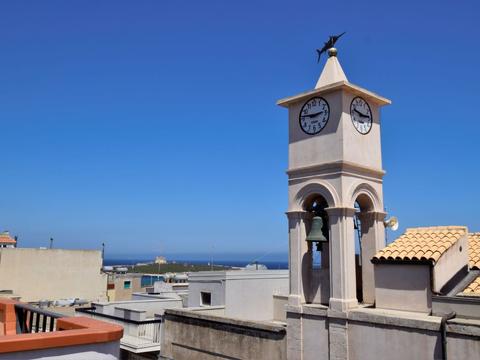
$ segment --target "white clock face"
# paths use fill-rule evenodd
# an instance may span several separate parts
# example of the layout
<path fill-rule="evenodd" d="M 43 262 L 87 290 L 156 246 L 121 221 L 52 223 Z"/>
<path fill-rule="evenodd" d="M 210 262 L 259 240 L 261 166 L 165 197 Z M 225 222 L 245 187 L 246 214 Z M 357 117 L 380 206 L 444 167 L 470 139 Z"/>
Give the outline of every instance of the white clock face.
<path fill-rule="evenodd" d="M 328 121 L 330 112 L 329 111 L 329 106 L 325 99 L 318 97 L 314 97 L 306 102 L 303 106 L 300 112 L 299 117 L 299 121 L 301 129 L 307 134 L 312 135 L 319 133 L 326 125 Z"/>
<path fill-rule="evenodd" d="M 364 135 L 369 133 L 371 129 L 373 120 L 371 110 L 367 102 L 363 99 L 359 97 L 355 97 L 352 101 L 350 109 L 351 118 L 354 126 L 357 130 L 359 132 Z"/>

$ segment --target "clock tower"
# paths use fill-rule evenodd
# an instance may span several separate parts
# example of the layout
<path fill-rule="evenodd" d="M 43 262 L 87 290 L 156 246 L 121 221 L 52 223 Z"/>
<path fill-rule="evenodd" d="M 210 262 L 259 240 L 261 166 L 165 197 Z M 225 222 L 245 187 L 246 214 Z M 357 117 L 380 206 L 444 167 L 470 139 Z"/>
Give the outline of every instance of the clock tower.
<path fill-rule="evenodd" d="M 370 260 L 376 252 L 385 246 L 384 209 L 383 203 L 382 180 L 385 172 L 382 168 L 380 107 L 390 104 L 389 100 L 349 82 L 337 58 L 337 50 L 331 47 L 328 51 L 329 57 L 314 89 L 279 101 L 278 105 L 289 108 L 289 139 L 288 180 L 289 205 L 287 213 L 289 226 L 289 258 L 290 280 L 289 309 L 300 309 L 311 304 L 323 305 L 332 311 L 345 312 L 358 306 L 360 302 L 371 304 L 375 303 L 373 269 Z M 321 245 L 309 233 L 319 230 L 319 225 L 324 236 Z"/>

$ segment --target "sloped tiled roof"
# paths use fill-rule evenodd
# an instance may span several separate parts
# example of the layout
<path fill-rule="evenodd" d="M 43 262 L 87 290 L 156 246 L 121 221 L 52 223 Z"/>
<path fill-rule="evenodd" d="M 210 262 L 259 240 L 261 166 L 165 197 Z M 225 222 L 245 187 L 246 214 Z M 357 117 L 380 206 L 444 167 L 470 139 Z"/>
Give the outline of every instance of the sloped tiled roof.
<path fill-rule="evenodd" d="M 480 276 L 478 276 L 458 295 L 476 296 L 480 296 Z"/>
<path fill-rule="evenodd" d="M 383 249 L 376 253 L 372 260 L 373 262 L 390 261 L 415 262 L 422 261 L 434 263 L 453 245 L 463 236 L 467 235 L 467 228 L 463 226 L 439 226 L 434 227 L 408 228 L 406 232 L 393 242 Z"/>
<path fill-rule="evenodd" d="M 480 232 L 476 232 L 478 233 L 473 233 L 469 234 L 469 266 L 471 269 L 475 269 L 480 270 Z"/>
<path fill-rule="evenodd" d="M 0 243 L 5 244 L 16 244 L 16 240 L 11 237 L 8 232 L 2 232 L 4 233 L 0 233 Z"/>

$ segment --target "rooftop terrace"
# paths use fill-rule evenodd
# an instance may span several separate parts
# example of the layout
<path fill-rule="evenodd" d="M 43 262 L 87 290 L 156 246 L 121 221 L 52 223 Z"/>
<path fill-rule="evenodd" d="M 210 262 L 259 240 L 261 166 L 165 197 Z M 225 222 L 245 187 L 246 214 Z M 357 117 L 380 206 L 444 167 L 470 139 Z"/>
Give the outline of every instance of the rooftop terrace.
<path fill-rule="evenodd" d="M 87 358 L 93 360 L 119 359 L 119 341 L 123 334 L 123 328 L 120 326 L 84 317 L 69 317 L 47 311 L 10 299 L 0 299 L 0 360 L 13 359 L 28 359 L 52 356 L 59 356 L 59 360 L 75 354 L 79 358 Z"/>

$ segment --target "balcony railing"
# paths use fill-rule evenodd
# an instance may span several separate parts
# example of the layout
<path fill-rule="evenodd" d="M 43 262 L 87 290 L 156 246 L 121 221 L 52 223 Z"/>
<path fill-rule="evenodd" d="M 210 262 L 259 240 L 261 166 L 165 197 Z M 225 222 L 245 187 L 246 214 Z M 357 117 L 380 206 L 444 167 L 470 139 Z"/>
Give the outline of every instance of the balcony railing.
<path fill-rule="evenodd" d="M 119 325 L 121 325 L 124 329 L 124 335 L 121 341 L 121 347 L 130 351 L 138 353 L 150 351 L 159 351 L 160 349 L 162 320 L 158 319 L 138 320 L 126 319 L 122 317 L 96 312 L 94 307 L 89 308 L 79 308 L 75 310 L 85 316 Z"/>
<path fill-rule="evenodd" d="M 55 331 L 56 327 L 56 320 L 64 316 L 60 314 L 48 311 L 23 303 L 15 303 L 16 325 L 17 334 L 29 333 L 50 332 Z"/>

